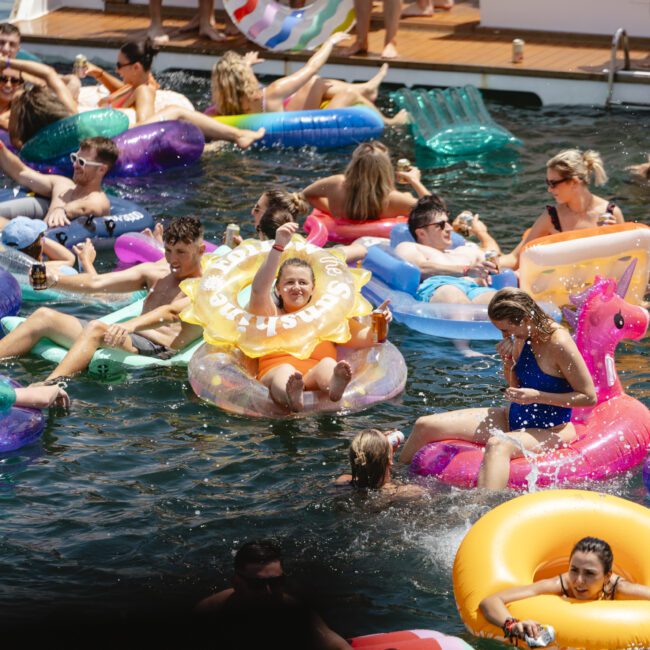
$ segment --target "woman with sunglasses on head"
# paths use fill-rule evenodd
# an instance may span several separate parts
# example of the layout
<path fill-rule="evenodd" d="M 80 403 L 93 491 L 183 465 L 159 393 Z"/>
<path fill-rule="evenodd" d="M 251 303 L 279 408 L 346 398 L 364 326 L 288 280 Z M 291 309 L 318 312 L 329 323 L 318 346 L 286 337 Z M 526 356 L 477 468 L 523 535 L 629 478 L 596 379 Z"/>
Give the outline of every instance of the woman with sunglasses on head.
<path fill-rule="evenodd" d="M 616 204 L 591 193 L 589 186 L 592 182 L 598 186 L 605 184 L 608 179 L 600 154 L 592 150 L 567 149 L 562 151 L 548 161 L 546 167 L 546 187 L 555 200 L 554 206 L 549 203 L 517 247 L 509 254 L 500 259 L 501 266 L 514 268 L 518 266 L 519 253 L 524 245 L 535 239 L 549 235 L 565 232 L 624 222 L 623 214 Z"/>
<path fill-rule="evenodd" d="M 180 106 L 170 105 L 156 112 L 156 94 L 158 86 L 151 74 L 152 63 L 157 51 L 152 42 L 148 38 L 146 41 L 130 42 L 123 45 L 118 52 L 116 66 L 118 74 L 122 81 L 108 74 L 98 67 L 91 64 L 86 65 L 88 74 L 107 87 L 111 93 L 106 105 L 121 110 L 133 109 L 126 114 L 135 112 L 135 120 L 131 126 L 153 123 L 165 120 L 179 120 L 191 123 L 198 127 L 208 139 L 231 141 L 243 150 L 264 135 L 264 129 L 253 131 L 241 129 L 223 124 L 199 112 Z"/>
<path fill-rule="evenodd" d="M 395 217 L 408 214 L 418 199 L 409 192 L 403 192 L 396 189 L 395 180 L 401 183 L 409 183 L 419 197 L 430 195 L 429 190 L 421 184 L 419 168 L 412 166 L 408 170 L 395 172 L 392 165 L 388 148 L 379 141 L 369 141 L 357 146 L 344 173 L 327 177 L 316 181 L 307 187 L 303 192 L 304 197 L 314 208 L 324 211 L 338 219 L 349 219 L 363 221 Z"/>
<path fill-rule="evenodd" d="M 503 363 L 503 371 L 508 385 L 504 396 L 510 403 L 506 406 L 471 408 L 424 416 L 417 420 L 400 456 L 400 462 L 410 463 L 417 451 L 428 443 L 449 440 L 464 440 L 485 445 L 485 452 L 477 479 L 478 488 L 501 489 L 508 484 L 511 459 L 523 455 L 524 451 L 538 453 L 551 450 L 575 439 L 576 432 L 571 420 L 573 408 L 593 406 L 596 402 L 596 390 L 587 366 L 568 330 L 555 323 L 527 293 L 511 286 L 495 293 L 488 306 L 488 317 L 502 333 L 504 339 L 496 346 Z"/>

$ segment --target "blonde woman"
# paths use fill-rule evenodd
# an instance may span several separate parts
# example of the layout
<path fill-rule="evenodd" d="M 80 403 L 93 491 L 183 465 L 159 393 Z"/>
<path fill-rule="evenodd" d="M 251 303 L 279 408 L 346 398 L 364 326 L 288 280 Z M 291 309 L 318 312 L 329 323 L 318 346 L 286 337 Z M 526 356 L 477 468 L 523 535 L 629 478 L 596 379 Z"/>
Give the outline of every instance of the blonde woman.
<path fill-rule="evenodd" d="M 374 77 L 367 82 L 359 84 L 351 84 L 340 81 L 322 78 L 316 75 L 330 55 L 333 47 L 346 35 L 333 34 L 303 67 L 291 75 L 278 79 L 265 87 L 261 86 L 251 67 L 260 62 L 257 53 L 252 52 L 242 56 L 232 51 L 228 52 L 214 65 L 212 73 L 212 101 L 215 114 L 230 115 L 305 110 L 314 110 L 322 108 L 337 108 L 362 104 L 379 111 L 374 103 L 381 83 L 388 69 L 385 64 Z M 408 115 L 401 110 L 393 119 L 382 116 L 386 124 L 404 124 Z"/>
<path fill-rule="evenodd" d="M 513 268 L 518 266 L 519 252 L 525 244 L 537 238 L 558 233 L 595 227 L 601 225 L 610 225 L 624 222 L 623 214 L 616 204 L 591 193 L 589 188 L 592 183 L 597 186 L 605 184 L 608 179 L 601 156 L 597 151 L 589 150 L 584 152 L 578 149 L 569 149 L 560 152 L 548 161 L 546 167 L 546 183 L 548 191 L 554 199 L 554 204 L 549 204 L 535 222 L 519 245 L 508 255 L 502 256 L 499 261 L 500 265 Z"/>
<path fill-rule="evenodd" d="M 573 407 L 586 407 L 596 404 L 595 386 L 585 362 L 569 332 L 552 320 L 526 292 L 512 287 L 497 291 L 488 307 L 488 317 L 502 333 L 504 339 L 497 345 L 508 387 L 504 394 L 510 405 L 496 407 L 471 408 L 425 416 L 418 419 L 400 457 L 400 462 L 408 463 L 421 447 L 431 442 L 456 439 L 485 444 L 485 453 L 478 476 L 478 488 L 503 489 L 509 480 L 510 460 L 523 454 L 522 449 L 536 453 L 546 451 L 573 440 L 576 434 L 571 418 Z"/>
<path fill-rule="evenodd" d="M 387 147 L 378 141 L 371 141 L 359 145 L 353 153 L 352 158 L 344 173 L 321 179 L 308 186 L 303 192 L 306 200 L 314 207 L 330 214 L 336 218 L 364 221 L 395 217 L 408 214 L 418 200 L 409 192 L 398 191 L 395 186 L 395 177 L 400 182 L 408 182 L 420 197 L 431 194 L 421 183 L 419 170 L 413 166 L 407 171 L 394 173 Z"/>

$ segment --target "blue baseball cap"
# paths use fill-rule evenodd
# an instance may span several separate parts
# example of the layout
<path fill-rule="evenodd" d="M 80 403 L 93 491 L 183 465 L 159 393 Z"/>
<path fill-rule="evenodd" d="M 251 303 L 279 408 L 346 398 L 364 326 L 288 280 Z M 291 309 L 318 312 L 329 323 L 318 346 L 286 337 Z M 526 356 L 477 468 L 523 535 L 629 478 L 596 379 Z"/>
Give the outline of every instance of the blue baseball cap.
<path fill-rule="evenodd" d="M 11 246 L 21 250 L 27 248 L 35 242 L 38 238 L 47 228 L 46 224 L 41 219 L 32 219 L 22 216 L 12 218 L 2 231 L 2 243 L 7 246 Z"/>

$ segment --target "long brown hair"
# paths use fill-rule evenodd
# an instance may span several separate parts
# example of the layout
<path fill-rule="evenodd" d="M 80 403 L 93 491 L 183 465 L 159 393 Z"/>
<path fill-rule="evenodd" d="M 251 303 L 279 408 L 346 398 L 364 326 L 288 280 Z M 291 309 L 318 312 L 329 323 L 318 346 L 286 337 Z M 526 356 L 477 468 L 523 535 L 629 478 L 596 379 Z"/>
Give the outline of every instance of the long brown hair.
<path fill-rule="evenodd" d="M 520 325 L 524 318 L 529 318 L 541 334 L 540 338 L 548 341 L 554 330 L 553 321 L 525 291 L 512 287 L 506 287 L 496 292 L 488 306 L 488 316 L 493 321 L 507 320 L 516 325 Z"/>
<path fill-rule="evenodd" d="M 377 429 L 366 429 L 357 434 L 351 443 L 349 453 L 352 475 L 352 484 L 356 487 L 363 488 L 378 489 L 382 487 L 390 461 L 390 443 L 384 434 Z"/>

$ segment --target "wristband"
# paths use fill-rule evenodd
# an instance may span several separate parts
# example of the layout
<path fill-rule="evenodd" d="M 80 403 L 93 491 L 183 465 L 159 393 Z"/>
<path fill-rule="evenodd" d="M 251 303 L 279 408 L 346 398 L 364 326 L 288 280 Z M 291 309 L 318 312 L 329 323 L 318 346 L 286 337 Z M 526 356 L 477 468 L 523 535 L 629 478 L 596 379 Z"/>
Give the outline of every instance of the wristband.
<path fill-rule="evenodd" d="M 512 617 L 506 619 L 502 627 L 506 639 L 511 639 L 516 637 L 513 632 L 513 628 L 520 620 Z"/>
<path fill-rule="evenodd" d="M 284 252 L 285 248 L 277 244 L 273 244 L 272 249 L 280 252 Z"/>

